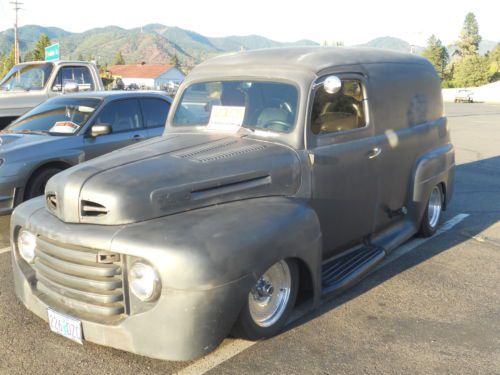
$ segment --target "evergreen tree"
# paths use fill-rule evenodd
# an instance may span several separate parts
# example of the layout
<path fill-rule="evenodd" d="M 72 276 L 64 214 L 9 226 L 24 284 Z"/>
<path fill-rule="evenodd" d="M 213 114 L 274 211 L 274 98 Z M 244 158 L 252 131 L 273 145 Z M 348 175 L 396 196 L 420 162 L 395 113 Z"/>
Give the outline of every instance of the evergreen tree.
<path fill-rule="evenodd" d="M 125 61 L 123 56 L 121 52 L 119 51 L 118 51 L 113 61 L 113 65 L 125 65 Z"/>
<path fill-rule="evenodd" d="M 176 54 L 174 54 L 170 60 L 170 64 L 174 66 L 175 67 L 179 67 L 179 60 Z"/>
<path fill-rule="evenodd" d="M 14 50 L 13 48 L 9 54 L 10 55 L 4 56 L 4 57 L 2 61 L 3 63 L 0 71 L 0 75 L 1 79 L 10 71 L 15 64 L 15 61 Z"/>
<path fill-rule="evenodd" d="M 458 52 L 461 56 L 467 56 L 476 55 L 478 52 L 478 48 L 482 38 L 479 34 L 479 30 L 478 23 L 475 16 L 471 11 L 466 16 L 461 32 L 460 36 L 460 40 L 457 42 Z"/>
<path fill-rule="evenodd" d="M 80 51 L 77 58 L 78 61 L 85 61 L 85 60 L 83 55 Z"/>
<path fill-rule="evenodd" d="M 498 43 L 494 49 L 489 52 L 488 56 L 490 63 L 490 73 L 491 77 L 490 79 L 491 81 L 495 81 L 500 80 L 500 43 Z"/>
<path fill-rule="evenodd" d="M 49 38 L 46 34 L 42 34 L 37 42 L 34 50 L 32 53 L 33 61 L 41 61 L 45 60 L 45 48 L 51 45 L 51 42 Z"/>
<path fill-rule="evenodd" d="M 490 78 L 489 65 L 488 57 L 477 55 L 469 55 L 461 58 L 456 64 L 454 70 L 454 82 L 456 87 L 476 87 L 488 83 Z"/>
<path fill-rule="evenodd" d="M 445 78 L 445 71 L 449 58 L 449 56 L 445 46 L 444 47 L 441 41 L 433 34 L 428 40 L 428 44 L 424 51 L 422 52 L 422 56 L 428 59 L 434 66 L 442 82 Z"/>

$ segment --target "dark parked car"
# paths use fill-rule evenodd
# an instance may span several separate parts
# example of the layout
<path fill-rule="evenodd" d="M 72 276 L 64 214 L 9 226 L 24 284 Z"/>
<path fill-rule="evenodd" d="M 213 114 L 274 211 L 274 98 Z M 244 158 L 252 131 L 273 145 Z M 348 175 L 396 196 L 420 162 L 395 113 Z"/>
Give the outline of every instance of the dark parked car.
<path fill-rule="evenodd" d="M 20 202 L 43 194 L 46 182 L 55 174 L 69 167 L 103 154 L 145 139 L 161 135 L 171 103 L 171 98 L 162 93 L 92 92 L 67 95 L 50 99 L 27 113 L 0 132 L 0 215 L 7 214 Z"/>
<path fill-rule="evenodd" d="M 440 81 L 430 62 L 417 56 L 370 49 L 328 48 L 284 48 L 245 52 L 213 58 L 194 69 L 181 86 L 168 119 L 164 136 L 106 155 L 59 173 L 48 182 L 44 196 L 19 205 L 12 216 L 11 233 L 16 294 L 29 310 L 48 321 L 52 330 L 76 341 L 84 340 L 160 359 L 186 360 L 209 353 L 229 334 L 254 340 L 278 334 L 297 304 L 309 303 L 311 308 L 356 282 L 394 249 L 417 233 L 427 237 L 434 233 L 453 194 L 454 152 L 443 112 Z"/>

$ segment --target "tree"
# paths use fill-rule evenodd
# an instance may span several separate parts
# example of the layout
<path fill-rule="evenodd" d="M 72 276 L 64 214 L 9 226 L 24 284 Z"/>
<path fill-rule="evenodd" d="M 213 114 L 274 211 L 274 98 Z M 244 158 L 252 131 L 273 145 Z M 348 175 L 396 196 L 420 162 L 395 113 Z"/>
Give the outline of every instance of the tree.
<path fill-rule="evenodd" d="M 442 82 L 445 78 L 445 71 L 449 58 L 449 56 L 446 47 L 442 43 L 434 34 L 428 40 L 428 44 L 422 53 L 422 56 L 428 59 L 434 66 Z"/>
<path fill-rule="evenodd" d="M 82 53 L 80 51 L 77 58 L 78 61 L 85 61 L 85 59 Z"/>
<path fill-rule="evenodd" d="M 2 65 L 0 71 L 0 75 L 1 79 L 10 71 L 15 64 L 14 50 L 13 48 L 9 54 L 9 55 L 3 57 L 2 61 L 1 59 Z"/>
<path fill-rule="evenodd" d="M 478 48 L 482 38 L 479 34 L 479 30 L 478 23 L 475 16 L 471 11 L 466 16 L 464 22 L 461 32 L 459 41 L 457 42 L 458 52 L 460 56 L 465 56 L 476 55 L 478 52 Z"/>
<path fill-rule="evenodd" d="M 174 54 L 170 60 L 170 64 L 175 67 L 179 67 L 179 60 L 176 54 Z"/>
<path fill-rule="evenodd" d="M 456 64 L 454 68 L 454 82 L 456 87 L 476 87 L 488 83 L 490 78 L 489 65 L 488 58 L 478 55 L 469 55 L 461 58 Z"/>
<path fill-rule="evenodd" d="M 51 42 L 49 38 L 46 34 L 42 34 L 36 44 L 35 49 L 31 52 L 32 60 L 35 61 L 41 61 L 45 60 L 45 48 L 51 45 Z"/>
<path fill-rule="evenodd" d="M 500 80 L 500 43 L 498 43 L 494 49 L 490 51 L 490 52 L 488 56 L 490 64 L 490 69 L 489 67 L 491 77 L 489 78 L 493 82 L 499 80 Z"/>
<path fill-rule="evenodd" d="M 121 52 L 119 51 L 118 51 L 114 58 L 113 65 L 125 65 L 125 61 Z"/>

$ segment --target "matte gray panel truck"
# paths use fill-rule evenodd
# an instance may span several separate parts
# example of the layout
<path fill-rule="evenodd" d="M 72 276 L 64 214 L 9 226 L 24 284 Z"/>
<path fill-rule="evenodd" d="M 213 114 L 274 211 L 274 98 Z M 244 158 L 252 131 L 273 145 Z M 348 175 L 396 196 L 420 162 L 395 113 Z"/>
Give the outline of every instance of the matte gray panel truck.
<path fill-rule="evenodd" d="M 0 132 L 0 215 L 9 214 L 15 206 L 23 201 L 43 194 L 46 182 L 55 174 L 69 167 L 123 147 L 163 134 L 166 120 L 172 99 L 164 93 L 150 91 L 146 92 L 102 91 L 72 94 L 51 98 L 19 118 Z"/>
<path fill-rule="evenodd" d="M 334 296 L 358 280 L 398 246 L 416 234 L 433 235 L 453 194 L 454 152 L 443 111 L 439 78 L 429 62 L 417 56 L 377 50 L 341 48 L 281 48 L 239 53 L 214 58 L 198 66 L 183 83 L 173 103 L 164 136 L 108 154 L 59 173 L 48 182 L 44 196 L 21 204 L 14 212 L 11 223 L 12 255 L 16 294 L 26 307 L 48 322 L 52 330 L 78 342 L 85 340 L 155 358 L 174 360 L 194 359 L 211 351 L 229 334 L 254 340 L 278 334 L 296 306 L 316 308 L 322 299 Z"/>
<path fill-rule="evenodd" d="M 51 97 L 67 92 L 84 91 L 100 91 L 104 89 L 97 67 L 93 63 L 78 61 L 57 61 L 53 62 L 28 62 L 15 65 L 0 82 L 0 130 L 14 120 Z"/>

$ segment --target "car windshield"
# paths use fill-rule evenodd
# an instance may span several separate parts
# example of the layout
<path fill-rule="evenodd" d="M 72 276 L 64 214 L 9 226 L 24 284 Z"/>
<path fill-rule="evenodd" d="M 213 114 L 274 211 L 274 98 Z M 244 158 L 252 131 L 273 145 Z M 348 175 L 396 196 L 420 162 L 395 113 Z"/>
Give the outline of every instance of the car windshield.
<path fill-rule="evenodd" d="M 91 98 L 76 98 L 62 97 L 49 100 L 30 111 L 6 128 L 4 132 L 21 133 L 26 133 L 62 135 L 68 135 L 75 134 L 89 119 L 95 111 L 101 102 L 101 99 Z"/>
<path fill-rule="evenodd" d="M 180 104 L 177 108 L 173 121 L 173 126 L 205 126 L 217 128 L 217 125 L 230 126 L 237 128 L 241 126 L 251 129 L 259 129 L 280 132 L 288 132 L 293 129 L 297 112 L 298 92 L 296 87 L 290 84 L 274 82 L 233 80 L 235 81 L 216 81 L 192 84 L 184 92 Z"/>
<path fill-rule="evenodd" d="M 22 90 L 26 91 L 35 90 L 42 90 L 45 86 L 53 68 L 53 64 L 49 63 L 44 63 L 42 64 L 23 64 L 14 66 L 7 74 L 0 84 L 0 90 L 9 91 Z"/>

